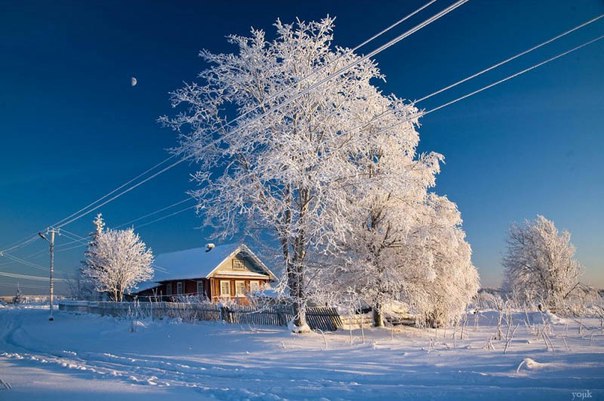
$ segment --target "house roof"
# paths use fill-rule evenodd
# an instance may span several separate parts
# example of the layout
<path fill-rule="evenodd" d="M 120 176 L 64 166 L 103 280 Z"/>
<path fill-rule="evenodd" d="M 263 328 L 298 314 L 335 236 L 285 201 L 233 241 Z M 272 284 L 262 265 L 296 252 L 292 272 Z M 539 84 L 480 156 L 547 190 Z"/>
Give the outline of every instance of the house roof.
<path fill-rule="evenodd" d="M 136 291 L 141 291 L 155 287 L 161 282 L 167 281 L 206 278 L 212 276 L 216 269 L 226 260 L 241 252 L 251 259 L 265 274 L 253 272 L 236 272 L 236 275 L 244 275 L 252 277 L 269 277 L 272 281 L 277 278 L 260 259 L 244 244 L 233 243 L 216 246 L 209 251 L 205 248 L 196 248 L 161 254 L 156 257 L 153 265 L 155 269 L 155 273 L 154 278 L 150 281 L 140 283 Z M 221 277 L 225 274 L 220 273 Z"/>

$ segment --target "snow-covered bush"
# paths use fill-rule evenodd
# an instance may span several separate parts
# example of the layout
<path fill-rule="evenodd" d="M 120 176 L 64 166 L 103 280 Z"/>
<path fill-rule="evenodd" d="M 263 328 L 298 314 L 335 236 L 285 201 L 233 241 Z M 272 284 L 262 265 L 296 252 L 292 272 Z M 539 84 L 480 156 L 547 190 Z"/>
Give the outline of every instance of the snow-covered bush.
<path fill-rule="evenodd" d="M 489 289 L 482 289 L 478 291 L 478 292 L 473 301 L 473 305 L 476 309 L 481 310 L 501 310 L 506 303 L 506 301 L 499 292 L 500 291 Z"/>

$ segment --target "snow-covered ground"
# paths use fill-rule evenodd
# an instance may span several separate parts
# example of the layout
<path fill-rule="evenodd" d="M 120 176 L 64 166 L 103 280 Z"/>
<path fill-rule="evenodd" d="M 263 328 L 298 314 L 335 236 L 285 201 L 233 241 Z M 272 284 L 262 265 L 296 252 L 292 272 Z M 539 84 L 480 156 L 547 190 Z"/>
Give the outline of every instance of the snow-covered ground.
<path fill-rule="evenodd" d="M 518 327 L 506 353 L 503 341 L 487 341 L 497 333 L 495 312 L 483 312 L 476 326 L 473 316 L 469 318 L 463 340 L 452 338 L 453 331 L 404 328 L 394 332 L 387 330 L 365 330 L 364 340 L 361 331 L 325 334 L 292 335 L 285 328 L 239 326 L 217 323 L 135 322 L 91 315 L 78 315 L 58 312 L 54 322 L 47 321 L 48 310 L 1 308 L 0 316 L 0 400 L 167 400 L 491 400 L 604 400 L 604 334 L 598 320 L 583 320 L 581 332 L 577 321 L 545 316 L 545 321 L 552 322 L 550 335 L 553 351 L 545 345 L 546 336 L 535 336 L 544 327 L 542 316 L 536 313 L 529 316 L 534 326 L 526 325 L 524 313 L 515 314 L 513 327 Z"/>

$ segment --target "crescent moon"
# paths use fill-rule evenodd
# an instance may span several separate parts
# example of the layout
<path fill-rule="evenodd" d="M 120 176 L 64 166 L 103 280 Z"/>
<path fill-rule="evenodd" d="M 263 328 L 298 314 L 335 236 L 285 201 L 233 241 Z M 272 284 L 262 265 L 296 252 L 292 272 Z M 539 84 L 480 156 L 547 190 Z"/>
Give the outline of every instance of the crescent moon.
<path fill-rule="evenodd" d="M 131 77 L 131 86 L 133 87 L 137 85 L 137 79 L 135 77 Z"/>

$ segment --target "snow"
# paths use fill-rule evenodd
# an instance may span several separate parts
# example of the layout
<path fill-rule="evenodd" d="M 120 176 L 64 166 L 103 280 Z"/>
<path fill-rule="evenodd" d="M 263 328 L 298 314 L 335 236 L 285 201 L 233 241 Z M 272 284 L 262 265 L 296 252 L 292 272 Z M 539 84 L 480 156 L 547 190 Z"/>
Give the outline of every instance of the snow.
<path fill-rule="evenodd" d="M 493 341 L 494 350 L 484 346 L 495 331 L 497 312 L 484 312 L 478 315 L 478 323 L 475 327 L 474 316 L 469 317 L 463 340 L 452 340 L 452 331 L 407 328 L 342 331 L 331 334 L 293 335 L 285 328 L 262 326 L 244 326 L 215 323 L 182 324 L 171 321 L 141 321 L 57 312 L 55 322 L 48 322 L 48 309 L 20 309 L 8 307 L 0 310 L 0 397 L 2 401 L 85 399 L 89 401 L 116 399 L 151 400 L 167 399 L 192 400 L 385 400 L 439 400 L 501 400 L 514 399 L 572 400 L 573 393 L 590 394 L 596 401 L 604 396 L 604 336 L 598 320 L 582 319 L 583 331 L 579 334 L 578 323 L 551 324 L 551 338 L 556 351 L 548 351 L 543 341 L 531 333 L 531 324 L 520 325 L 507 351 L 503 353 L 503 342 Z M 525 321 L 525 313 L 516 313 L 513 318 L 519 323 Z"/>

